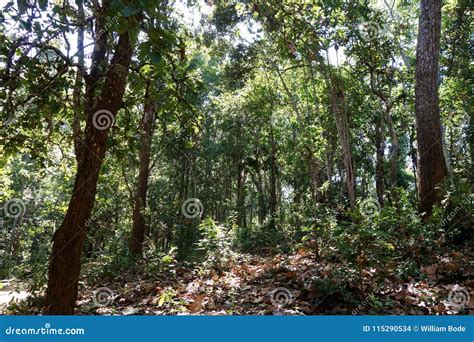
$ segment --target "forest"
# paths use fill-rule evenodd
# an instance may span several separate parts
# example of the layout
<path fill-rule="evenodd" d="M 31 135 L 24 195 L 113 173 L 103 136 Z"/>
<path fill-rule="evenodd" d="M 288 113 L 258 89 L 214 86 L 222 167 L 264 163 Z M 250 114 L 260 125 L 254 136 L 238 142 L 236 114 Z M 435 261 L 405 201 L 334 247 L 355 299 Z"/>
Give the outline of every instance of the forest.
<path fill-rule="evenodd" d="M 472 1 L 463 0 L 0 0 L 0 315 L 474 315 L 474 147 Z"/>

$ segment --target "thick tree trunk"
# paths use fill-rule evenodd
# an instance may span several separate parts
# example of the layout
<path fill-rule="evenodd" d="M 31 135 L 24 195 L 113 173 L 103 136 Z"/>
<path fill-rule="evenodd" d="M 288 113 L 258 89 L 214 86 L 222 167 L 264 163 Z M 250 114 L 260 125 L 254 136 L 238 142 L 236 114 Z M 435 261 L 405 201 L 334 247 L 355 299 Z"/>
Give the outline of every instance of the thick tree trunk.
<path fill-rule="evenodd" d="M 78 282 L 80 274 L 82 249 L 87 232 L 86 222 L 89 218 L 94 204 L 98 176 L 105 154 L 108 129 L 100 130 L 93 126 L 93 117 L 89 114 L 85 133 L 83 154 L 77 170 L 73 191 L 66 215 L 60 228 L 55 232 L 53 240 L 53 247 L 50 261 L 45 313 L 51 315 L 58 315 L 73 314 L 78 288 Z M 124 92 L 132 54 L 132 48 L 128 33 L 120 35 L 118 44 L 99 99 L 94 112 L 101 110 L 109 111 L 115 117 L 119 109 Z"/>
<path fill-rule="evenodd" d="M 415 99 L 416 124 L 417 128 L 419 186 L 420 205 L 421 210 L 426 213 L 426 218 L 431 215 L 433 205 L 439 202 L 441 194 L 439 187 L 447 175 L 443 152 L 438 89 L 438 66 L 440 50 L 441 6 L 441 0 L 421 0 L 420 9 L 419 30 L 417 48 Z"/>
<path fill-rule="evenodd" d="M 146 201 L 150 168 L 150 155 L 151 145 L 154 127 L 155 115 L 155 108 L 147 93 L 141 127 L 141 133 L 139 159 L 139 173 L 134 203 L 133 216 L 133 223 L 129 246 L 131 253 L 137 257 L 141 257 L 143 252 L 143 245 L 146 227 L 144 212 L 146 205 Z"/>

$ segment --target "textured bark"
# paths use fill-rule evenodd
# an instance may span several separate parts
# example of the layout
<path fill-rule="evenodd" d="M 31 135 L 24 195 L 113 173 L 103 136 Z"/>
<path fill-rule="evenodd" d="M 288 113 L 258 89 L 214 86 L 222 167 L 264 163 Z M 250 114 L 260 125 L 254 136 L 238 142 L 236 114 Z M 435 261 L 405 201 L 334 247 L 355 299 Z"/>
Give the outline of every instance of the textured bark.
<path fill-rule="evenodd" d="M 331 91 L 331 103 L 332 111 L 335 116 L 336 125 L 341 146 L 343 155 L 343 159 L 345 171 L 346 185 L 348 193 L 350 207 L 353 211 L 355 208 L 355 178 L 352 153 L 351 149 L 349 129 L 347 119 L 347 114 L 345 108 L 345 99 L 343 90 L 340 84 L 336 82 Z"/>
<path fill-rule="evenodd" d="M 146 201 L 150 168 L 150 155 L 151 145 L 154 127 L 155 115 L 155 109 L 147 93 L 141 125 L 140 149 L 139 156 L 139 174 L 136 188 L 136 192 L 134 202 L 132 230 L 129 245 L 130 250 L 132 254 L 138 257 L 141 257 L 143 252 L 143 245 L 146 228 L 146 224 L 144 215 L 144 211 L 146 207 Z"/>
<path fill-rule="evenodd" d="M 384 173 L 384 152 L 385 148 L 384 125 L 384 119 L 382 114 L 379 119 L 379 122 L 376 129 L 377 130 L 376 135 L 376 166 L 375 171 L 376 189 L 378 200 L 381 206 L 384 207 L 384 196 L 385 192 Z"/>
<path fill-rule="evenodd" d="M 438 74 L 440 47 L 441 9 L 441 0 L 422 0 L 420 6 L 419 32 L 418 36 L 416 70 L 415 101 L 416 126 L 417 130 L 419 187 L 420 207 L 428 218 L 431 214 L 433 205 L 439 202 L 441 195 L 439 187 L 447 175 L 447 171 L 444 159 L 440 118 L 438 87 Z"/>
<path fill-rule="evenodd" d="M 270 164 L 269 187 L 270 191 L 269 198 L 269 212 L 270 216 L 269 227 L 270 230 L 276 230 L 276 222 L 277 200 L 277 176 L 276 153 L 276 143 L 274 137 L 273 126 L 270 129 Z"/>
<path fill-rule="evenodd" d="M 264 193 L 262 177 L 261 172 L 259 165 L 259 161 L 257 159 L 256 163 L 255 172 L 250 174 L 251 179 L 254 184 L 257 191 L 257 195 L 258 209 L 257 213 L 259 225 L 263 225 L 267 213 L 265 201 L 265 193 Z"/>
<path fill-rule="evenodd" d="M 390 169 L 390 185 L 392 190 L 392 194 L 394 194 L 395 189 L 397 185 L 397 178 L 398 180 L 397 171 L 398 167 L 399 149 L 399 144 L 398 137 L 395 130 L 393 123 L 392 117 L 390 113 L 390 108 L 386 112 L 386 120 L 389 133 L 391 141 L 391 146 Z"/>
<path fill-rule="evenodd" d="M 73 314 L 77 295 L 83 245 L 87 232 L 87 226 L 86 222 L 90 217 L 94 203 L 99 173 L 105 154 L 108 130 L 97 130 L 92 123 L 92 115 L 89 115 L 86 127 L 82 157 L 78 166 L 73 191 L 65 218 L 60 228 L 54 233 L 52 254 L 50 260 L 48 284 L 46 296 L 45 314 L 58 315 Z M 94 111 L 103 110 L 108 110 L 115 116 L 119 109 L 124 92 L 133 49 L 127 32 L 119 37 L 119 41 L 103 86 L 101 94 Z"/>
<path fill-rule="evenodd" d="M 82 141 L 83 137 L 80 123 L 82 118 L 83 110 L 81 97 L 83 84 L 83 77 L 81 74 L 80 70 L 77 70 L 73 94 L 74 114 L 72 127 L 74 138 L 74 149 L 77 163 L 81 161 Z M 78 31 L 77 48 L 78 62 L 83 68 L 85 63 L 84 48 L 84 38 L 85 16 L 84 12 L 83 1 L 77 1 L 78 9 L 78 18 L 79 24 Z"/>
<path fill-rule="evenodd" d="M 318 189 L 320 184 L 319 178 L 320 174 L 320 167 L 318 162 L 311 150 L 309 152 L 310 176 L 311 181 L 310 183 L 311 195 L 311 199 L 313 203 L 312 210 L 313 217 L 314 223 L 314 231 L 313 238 L 314 236 L 314 241 L 312 245 L 314 248 L 315 256 L 319 259 L 319 244 L 318 240 L 319 237 L 317 232 L 318 212 L 318 208 L 317 204 L 319 199 L 318 193 Z"/>
<path fill-rule="evenodd" d="M 237 170 L 237 201 L 238 223 L 237 221 L 239 227 L 244 228 L 246 227 L 246 219 L 245 196 L 245 180 L 246 176 L 245 171 L 245 163 L 239 160 Z"/>

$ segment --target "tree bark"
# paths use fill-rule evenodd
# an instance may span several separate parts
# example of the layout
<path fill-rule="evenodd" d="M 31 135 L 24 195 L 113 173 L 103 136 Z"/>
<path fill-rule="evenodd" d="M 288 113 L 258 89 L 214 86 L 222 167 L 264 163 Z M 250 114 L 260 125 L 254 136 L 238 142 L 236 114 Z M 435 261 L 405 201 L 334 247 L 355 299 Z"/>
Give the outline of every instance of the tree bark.
<path fill-rule="evenodd" d="M 237 205 L 238 221 L 237 223 L 240 228 L 246 228 L 246 219 L 245 196 L 245 180 L 246 176 L 245 171 L 245 164 L 243 160 L 239 160 L 237 170 Z"/>
<path fill-rule="evenodd" d="M 425 213 L 425 217 L 430 217 L 433 205 L 439 202 L 441 195 L 439 187 L 447 175 L 447 171 L 443 151 L 438 89 L 438 81 L 440 45 L 441 13 L 441 0 L 421 0 L 420 8 L 419 29 L 417 48 L 415 98 L 415 108 L 418 150 L 419 193 L 421 210 Z"/>
<path fill-rule="evenodd" d="M 81 122 L 83 111 L 81 98 L 83 83 L 83 77 L 79 69 L 77 70 L 73 95 L 74 114 L 72 126 L 74 138 L 73 137 L 75 154 L 77 163 L 81 161 L 82 141 L 83 137 L 81 127 Z M 78 9 L 78 17 L 79 25 L 78 29 L 77 48 L 78 62 L 83 68 L 85 64 L 84 45 L 84 38 L 85 16 L 83 2 L 83 0 L 77 1 Z"/>
<path fill-rule="evenodd" d="M 134 203 L 133 216 L 133 223 L 129 247 L 132 254 L 137 257 L 141 257 L 143 252 L 143 244 L 145 235 L 146 227 L 144 212 L 146 205 L 146 201 L 150 168 L 150 153 L 154 127 L 155 115 L 155 109 L 147 90 L 144 111 L 141 124 L 140 150 L 139 155 L 139 172 Z"/>
<path fill-rule="evenodd" d="M 343 160 L 345 171 L 347 192 L 348 191 L 349 202 L 351 210 L 355 210 L 355 178 L 349 131 L 347 119 L 347 114 L 345 108 L 345 99 L 343 89 L 336 81 L 332 86 L 331 93 L 331 103 L 332 111 L 335 116 L 336 125 L 341 145 L 343 156 Z"/>
<path fill-rule="evenodd" d="M 82 157 L 78 166 L 73 191 L 66 215 L 60 227 L 55 233 L 53 239 L 53 247 L 50 260 L 48 284 L 46 298 L 45 314 L 54 315 L 68 315 L 73 314 L 77 295 L 81 264 L 82 247 L 87 233 L 86 221 L 89 219 L 94 203 L 99 173 L 105 154 L 108 129 L 100 130 L 93 126 L 93 116 L 89 115 L 86 127 Z M 107 110 L 115 117 L 119 109 L 124 93 L 132 55 L 132 44 L 127 33 L 120 35 L 111 64 L 111 68 L 108 72 L 97 104 L 94 108 L 94 113 L 100 110 Z"/>
<path fill-rule="evenodd" d="M 276 230 L 276 222 L 277 200 L 277 187 L 276 183 L 277 179 L 276 153 L 276 141 L 275 143 L 273 128 L 270 122 L 270 177 L 269 181 L 270 181 L 269 187 L 270 191 L 269 198 L 269 215 L 270 213 L 269 230 L 271 231 Z"/>
<path fill-rule="evenodd" d="M 385 192 L 384 173 L 384 154 L 385 148 L 384 125 L 384 119 L 381 113 L 377 127 L 376 138 L 376 166 L 375 170 L 376 190 L 379 203 L 381 207 L 384 207 L 384 196 Z"/>
<path fill-rule="evenodd" d="M 390 109 L 387 109 L 386 113 L 386 117 L 387 125 L 391 141 L 391 146 L 390 169 L 390 185 L 393 192 L 397 185 L 398 176 L 397 173 L 398 166 L 399 150 L 399 143 L 397 134 L 394 127 L 392 117 L 390 113 Z"/>

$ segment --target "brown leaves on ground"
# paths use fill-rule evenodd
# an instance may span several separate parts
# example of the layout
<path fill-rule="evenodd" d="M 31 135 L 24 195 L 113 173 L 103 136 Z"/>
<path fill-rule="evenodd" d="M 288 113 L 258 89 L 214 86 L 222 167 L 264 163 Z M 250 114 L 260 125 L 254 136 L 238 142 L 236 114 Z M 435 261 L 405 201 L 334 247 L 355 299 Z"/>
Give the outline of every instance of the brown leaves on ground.
<path fill-rule="evenodd" d="M 306 315 L 329 314 L 423 314 L 437 315 L 442 314 L 474 313 L 471 301 L 460 307 L 453 304 L 448 297 L 455 286 L 466 290 L 472 298 L 473 279 L 468 260 L 460 253 L 437 258 L 437 262 L 421 268 L 421 277 L 409 278 L 407 282 L 394 275 L 388 275 L 387 269 L 393 269 L 393 264 L 379 269 L 369 267 L 358 269 L 346 265 L 317 260 L 314 254 L 308 250 L 302 249 L 292 255 L 277 255 L 269 257 L 241 255 L 223 272 L 214 270 L 190 269 L 178 268 L 175 278 L 168 276 L 158 280 L 134 279 L 136 275 L 130 274 L 123 281 L 110 284 L 110 288 L 117 293 L 117 299 L 109 306 L 97 308 L 91 305 L 92 290 L 83 291 L 78 305 L 80 314 L 109 314 L 181 315 Z M 281 289 L 279 301 L 274 298 L 276 289 Z"/>
<path fill-rule="evenodd" d="M 403 278 L 397 275 L 397 265 L 393 260 L 376 268 L 318 259 L 310 250 L 304 248 L 291 255 L 260 256 L 250 255 L 239 255 L 223 270 L 177 267 L 174 273 L 162 273 L 159 278 L 151 278 L 138 268 L 109 281 L 82 286 L 77 303 L 77 314 L 120 315 L 300 315 L 341 314 L 345 315 L 380 314 L 438 315 L 449 314 L 474 314 L 474 272 L 469 254 L 454 252 L 441 256 L 432 257 L 430 262 L 420 268 L 417 277 Z M 40 301 L 31 298 L 10 308 L 7 313 L 28 314 L 41 314 Z M 103 286 L 111 290 L 110 298 L 103 298 L 101 307 L 94 303 L 95 291 Z"/>

